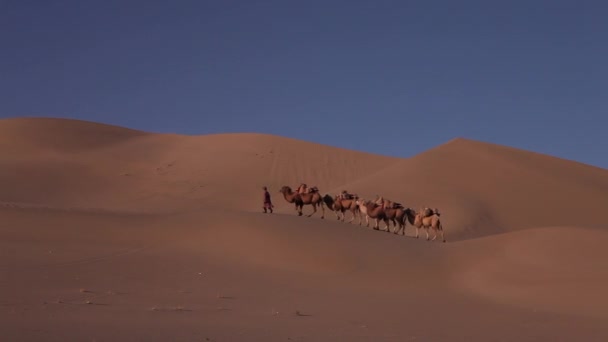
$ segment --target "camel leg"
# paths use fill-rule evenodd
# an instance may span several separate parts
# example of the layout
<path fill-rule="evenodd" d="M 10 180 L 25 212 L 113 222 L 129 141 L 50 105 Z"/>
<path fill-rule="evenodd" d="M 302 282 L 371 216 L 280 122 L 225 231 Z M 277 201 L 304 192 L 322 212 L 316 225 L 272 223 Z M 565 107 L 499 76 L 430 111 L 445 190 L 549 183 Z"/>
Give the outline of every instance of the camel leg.
<path fill-rule="evenodd" d="M 399 223 L 399 227 L 395 229 L 393 233 L 395 234 L 399 234 L 400 230 L 401 232 L 403 228 L 404 231 L 404 228 L 402 224 L 401 223 L 400 221 Z"/>
<path fill-rule="evenodd" d="M 311 206 L 312 204 L 313 212 L 311 214 L 307 215 L 307 217 L 311 217 L 313 215 L 317 212 L 316 205 L 317 204 L 312 203 Z"/>
<path fill-rule="evenodd" d="M 416 237 L 418 240 L 419 236 L 419 227 L 416 226 Z"/>
<path fill-rule="evenodd" d="M 374 218 L 375 224 L 373 228 L 375 230 L 379 230 L 379 222 L 378 218 Z"/>
<path fill-rule="evenodd" d="M 439 223 L 439 230 L 441 234 L 441 235 L 442 240 L 445 244 L 446 240 L 444 236 L 444 233 L 441 223 Z"/>
<path fill-rule="evenodd" d="M 350 210 L 348 211 L 351 212 L 352 216 L 352 217 L 350 221 L 347 223 L 352 223 L 355 219 L 355 212 L 354 212 Z"/>
<path fill-rule="evenodd" d="M 322 211 L 321 215 L 321 219 L 324 219 L 325 211 L 323 202 L 320 202 L 321 211 Z"/>
<path fill-rule="evenodd" d="M 426 234 L 426 240 L 428 241 L 430 237 L 429 232 L 429 231 L 428 227 L 424 227 Z"/>
<path fill-rule="evenodd" d="M 432 226 L 434 234 L 434 236 L 432 240 L 434 241 L 438 237 L 438 233 L 439 229 L 437 226 Z"/>

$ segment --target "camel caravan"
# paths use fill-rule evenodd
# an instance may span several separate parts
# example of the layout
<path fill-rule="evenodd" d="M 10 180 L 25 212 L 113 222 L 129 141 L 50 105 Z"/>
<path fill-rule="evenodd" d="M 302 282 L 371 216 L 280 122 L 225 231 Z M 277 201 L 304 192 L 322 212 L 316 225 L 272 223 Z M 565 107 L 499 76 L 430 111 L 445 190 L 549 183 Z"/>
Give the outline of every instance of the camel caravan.
<path fill-rule="evenodd" d="M 392 233 L 405 235 L 406 221 L 416 228 L 416 238 L 419 238 L 419 229 L 424 229 L 426 233 L 426 240 L 435 241 L 440 232 L 442 241 L 446 242 L 440 218 L 440 212 L 436 209 L 425 207 L 418 211 L 404 206 L 400 203 L 389 200 L 379 196 L 373 201 L 361 198 L 356 194 L 352 194 L 345 190 L 333 197 L 328 194 L 322 195 L 316 186 L 309 187 L 304 182 L 294 190 L 288 186 L 283 186 L 279 191 L 288 203 L 293 203 L 299 216 L 303 215 L 303 205 L 312 205 L 313 212 L 305 216 L 310 217 L 317 213 L 317 207 L 321 208 L 321 220 L 325 215 L 325 206 L 336 214 L 337 219 L 344 223 L 347 211 L 352 215 L 348 223 L 352 222 L 358 217 L 360 226 L 364 215 L 366 222 L 366 226 L 369 227 L 370 218 L 375 221 L 374 230 L 380 230 L 380 220 L 385 224 L 384 231 L 391 233 L 390 222 L 393 226 Z M 433 228 L 434 236 L 430 239 L 429 230 Z"/>

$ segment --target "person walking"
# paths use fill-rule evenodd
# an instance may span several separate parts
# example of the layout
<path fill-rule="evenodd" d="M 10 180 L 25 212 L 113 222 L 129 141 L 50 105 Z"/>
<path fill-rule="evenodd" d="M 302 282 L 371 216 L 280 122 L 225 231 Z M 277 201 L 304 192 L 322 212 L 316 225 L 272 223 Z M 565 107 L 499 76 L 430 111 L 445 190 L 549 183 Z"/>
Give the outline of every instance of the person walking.
<path fill-rule="evenodd" d="M 263 187 L 264 194 L 263 203 L 263 207 L 264 213 L 273 213 L 273 205 L 271 200 L 271 196 L 269 192 L 268 191 L 266 186 Z"/>

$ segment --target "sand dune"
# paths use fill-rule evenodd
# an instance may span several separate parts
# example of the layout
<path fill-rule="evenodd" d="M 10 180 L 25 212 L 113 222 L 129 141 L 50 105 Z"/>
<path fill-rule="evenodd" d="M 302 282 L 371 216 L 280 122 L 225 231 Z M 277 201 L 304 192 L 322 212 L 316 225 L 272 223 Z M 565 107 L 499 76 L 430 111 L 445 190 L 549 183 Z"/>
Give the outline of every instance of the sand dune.
<path fill-rule="evenodd" d="M 156 134 L 145 134 L 130 130 L 77 121 L 50 119 L 13 119 L 0 122 L 0 132 L 7 132 L 0 146 L 3 156 L 2 187 L 7 189 L 0 200 L 24 202 L 44 202 L 58 205 L 83 206 L 120 209 L 129 208 L 140 210 L 179 210 L 185 206 L 189 208 L 212 205 L 220 207 L 238 206 L 239 210 L 259 211 L 260 188 L 264 185 L 277 190 L 283 185 L 297 186 L 302 181 L 323 189 L 333 189 L 395 163 L 396 159 L 300 141 L 294 139 L 257 134 L 229 134 L 202 136 L 183 136 Z M 90 149 L 79 148 L 81 138 Z M 58 140 L 47 146 L 47 141 L 53 137 Z M 47 124 L 48 132 L 40 133 Z M 17 146 L 20 153 L 12 153 Z"/>
<path fill-rule="evenodd" d="M 383 170 L 371 177 L 361 179 L 345 187 L 358 189 L 360 193 L 371 196 L 381 191 L 385 196 L 397 199 L 414 208 L 425 206 L 437 207 L 445 213 L 441 215 L 453 238 L 472 238 L 502 232 L 544 226 L 605 226 L 603 210 L 608 204 L 608 171 L 575 162 L 506 147 L 464 139 L 455 139 L 445 144 L 415 156 Z M 389 185 L 387 180 L 395 180 Z"/>
<path fill-rule="evenodd" d="M 122 340 L 226 341 L 231 340 L 303 341 L 336 340 L 362 341 L 461 340 L 506 341 L 570 340 L 603 341 L 608 338 L 605 322 L 608 305 L 602 291 L 608 284 L 608 275 L 603 264 L 608 233 L 601 211 L 608 203 L 608 171 L 575 162 L 506 147 L 459 138 L 410 158 L 391 158 L 260 133 L 193 136 L 151 133 L 77 120 L 28 118 L 0 120 L 0 293 L 0 330 L 4 339 L 13 341 Z M 302 181 L 319 187 L 323 193 L 337 193 L 344 188 L 369 198 L 379 194 L 413 207 L 428 205 L 440 208 L 448 240 L 446 244 L 390 234 L 336 221 L 334 214 L 326 210 L 326 219 L 300 217 L 276 192 L 281 185 L 295 186 Z M 269 185 L 276 207 L 273 216 L 260 213 L 261 185 Z M 412 236 L 415 230 L 408 225 L 405 232 Z"/>

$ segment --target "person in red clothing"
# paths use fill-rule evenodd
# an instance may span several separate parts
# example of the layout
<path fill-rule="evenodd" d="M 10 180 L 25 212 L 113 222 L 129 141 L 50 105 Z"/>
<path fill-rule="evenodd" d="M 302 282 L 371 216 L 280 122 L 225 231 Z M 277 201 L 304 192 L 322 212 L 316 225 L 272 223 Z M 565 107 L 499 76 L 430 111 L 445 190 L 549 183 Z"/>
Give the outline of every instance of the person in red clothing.
<path fill-rule="evenodd" d="M 263 187 L 264 192 L 263 207 L 264 213 L 271 212 L 269 213 L 273 213 L 273 205 L 271 200 L 271 196 L 269 192 L 268 191 L 266 186 Z"/>

